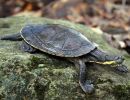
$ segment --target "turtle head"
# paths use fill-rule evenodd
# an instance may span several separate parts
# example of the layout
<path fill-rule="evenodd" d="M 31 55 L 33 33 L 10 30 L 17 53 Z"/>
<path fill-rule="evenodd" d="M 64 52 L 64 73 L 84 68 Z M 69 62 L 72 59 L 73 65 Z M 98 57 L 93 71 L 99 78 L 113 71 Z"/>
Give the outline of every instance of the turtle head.
<path fill-rule="evenodd" d="M 122 64 L 124 61 L 125 60 L 124 57 L 120 56 L 115 56 L 115 58 L 113 59 L 115 62 L 115 64 Z"/>
<path fill-rule="evenodd" d="M 106 53 L 101 51 L 102 50 L 95 49 L 95 50 L 91 52 L 92 59 L 91 57 L 90 59 L 91 61 L 89 62 L 94 62 L 99 64 L 110 65 L 112 66 L 110 67 L 114 67 L 120 71 L 124 72 L 128 72 L 128 70 L 126 66 L 124 64 L 123 66 L 124 59 L 125 61 L 124 57 L 120 56 L 110 55 Z"/>
<path fill-rule="evenodd" d="M 120 56 L 110 55 L 98 49 L 96 49 L 92 51 L 91 54 L 92 58 L 95 58 L 97 59 L 96 63 L 105 64 L 111 65 L 115 65 L 122 64 L 124 60 L 124 57 Z M 92 60 L 93 60 L 94 59 L 92 59 Z"/>
<path fill-rule="evenodd" d="M 122 56 L 111 56 L 107 55 L 102 59 L 100 59 L 102 60 L 95 63 L 97 63 L 107 65 L 115 65 L 113 66 L 119 65 L 123 63 L 124 59 Z"/>
<path fill-rule="evenodd" d="M 115 67 L 118 71 L 127 73 L 128 71 L 128 70 L 127 66 L 126 66 L 122 64 L 125 59 L 121 56 L 117 56 L 116 58 L 115 56 L 115 64 L 112 66 Z"/>

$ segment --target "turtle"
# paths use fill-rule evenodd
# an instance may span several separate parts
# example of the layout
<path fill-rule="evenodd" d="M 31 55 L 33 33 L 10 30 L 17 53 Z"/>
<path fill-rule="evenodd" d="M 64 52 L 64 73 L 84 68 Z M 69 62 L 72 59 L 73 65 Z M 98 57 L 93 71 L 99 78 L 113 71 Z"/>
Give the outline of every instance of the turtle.
<path fill-rule="evenodd" d="M 84 36 L 82 32 L 76 30 L 76 29 L 68 27 L 68 26 L 57 24 L 29 24 L 31 25 L 26 25 L 22 28 L 20 32 L 10 35 L 2 36 L 0 39 L 3 40 L 22 41 L 21 49 L 26 52 L 33 53 L 39 50 L 42 52 L 46 53 L 59 57 L 65 58 L 74 64 L 79 70 L 79 84 L 84 92 L 87 93 L 91 93 L 95 90 L 94 85 L 92 81 L 88 79 L 87 71 L 88 71 L 89 64 L 87 65 L 88 62 L 92 63 L 107 64 L 114 65 L 116 70 L 117 69 L 120 72 L 128 72 L 128 67 L 123 64 L 124 58 L 125 57 L 115 55 L 111 55 L 105 52 L 95 45 L 95 43 L 90 41 L 87 37 Z"/>

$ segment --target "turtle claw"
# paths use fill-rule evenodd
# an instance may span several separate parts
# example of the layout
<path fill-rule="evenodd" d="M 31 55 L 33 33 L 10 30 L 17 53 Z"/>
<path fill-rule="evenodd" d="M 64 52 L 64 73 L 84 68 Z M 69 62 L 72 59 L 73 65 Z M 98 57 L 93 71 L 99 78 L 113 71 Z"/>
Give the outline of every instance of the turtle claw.
<path fill-rule="evenodd" d="M 122 65 L 118 65 L 116 68 L 116 70 L 119 70 L 117 71 L 122 72 L 127 73 L 128 71 L 128 70 L 127 66 L 120 64 Z"/>
<path fill-rule="evenodd" d="M 92 93 L 94 91 L 94 87 L 93 84 L 85 84 L 84 87 L 84 91 L 87 93 Z"/>
<path fill-rule="evenodd" d="M 83 84 L 84 83 L 80 83 L 81 88 L 82 88 L 85 93 L 92 93 L 94 91 L 94 87 L 92 83 L 91 85 L 91 83 L 87 81 Z"/>

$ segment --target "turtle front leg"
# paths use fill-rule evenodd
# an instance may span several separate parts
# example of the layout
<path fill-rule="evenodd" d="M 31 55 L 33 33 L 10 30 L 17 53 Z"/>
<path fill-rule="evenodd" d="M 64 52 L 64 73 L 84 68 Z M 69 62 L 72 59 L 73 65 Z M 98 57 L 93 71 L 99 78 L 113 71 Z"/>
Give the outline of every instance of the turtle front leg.
<path fill-rule="evenodd" d="M 23 51 L 27 52 L 32 53 L 36 52 L 36 49 L 32 47 L 32 46 L 28 44 L 24 41 L 23 42 L 20 49 Z"/>
<path fill-rule="evenodd" d="M 128 71 L 128 69 L 126 65 L 122 64 L 118 65 L 117 64 L 116 70 L 119 70 L 117 71 L 127 73 Z"/>
<path fill-rule="evenodd" d="M 15 34 L 9 35 L 1 37 L 0 36 L 0 40 L 4 40 L 17 41 L 21 41 L 22 39 L 21 35 L 19 34 L 21 33 L 17 33 Z"/>
<path fill-rule="evenodd" d="M 87 80 L 87 75 L 86 71 L 87 73 L 87 68 L 84 61 L 79 59 L 79 60 L 75 62 L 75 65 L 77 68 L 78 66 L 80 70 L 79 75 L 79 83 L 84 92 L 89 93 L 93 92 L 94 88 L 94 87 L 90 80 Z"/>

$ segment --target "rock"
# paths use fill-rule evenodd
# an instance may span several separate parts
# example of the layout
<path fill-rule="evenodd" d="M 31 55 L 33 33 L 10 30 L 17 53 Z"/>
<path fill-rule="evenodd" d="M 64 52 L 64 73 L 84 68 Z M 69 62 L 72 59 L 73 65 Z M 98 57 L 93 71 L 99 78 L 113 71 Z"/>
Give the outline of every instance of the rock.
<path fill-rule="evenodd" d="M 0 100 L 120 100 L 130 100 L 130 73 L 124 74 L 118 72 L 109 66 L 93 64 L 89 66 L 88 76 L 92 79 L 95 87 L 95 91 L 91 94 L 85 94 L 79 85 L 78 80 L 78 71 L 73 64 L 63 59 L 49 55 L 45 53 L 41 53 L 31 54 L 19 50 L 19 46 L 21 42 L 4 41 L 0 41 Z M 39 24 L 49 23 L 62 24 L 73 28 L 80 31 L 92 41 L 97 43 L 101 49 L 108 52 L 112 54 L 121 55 L 125 56 L 126 60 L 125 63 L 130 69 L 130 57 L 124 52 L 119 51 L 111 47 L 102 39 L 101 35 L 97 34 L 87 27 L 79 24 L 77 24 L 62 20 L 54 20 L 45 18 L 29 17 L 12 17 L 0 19 L 0 36 L 1 36 L 18 32 L 24 25 L 32 23 L 36 24 L 41 23 Z"/>

